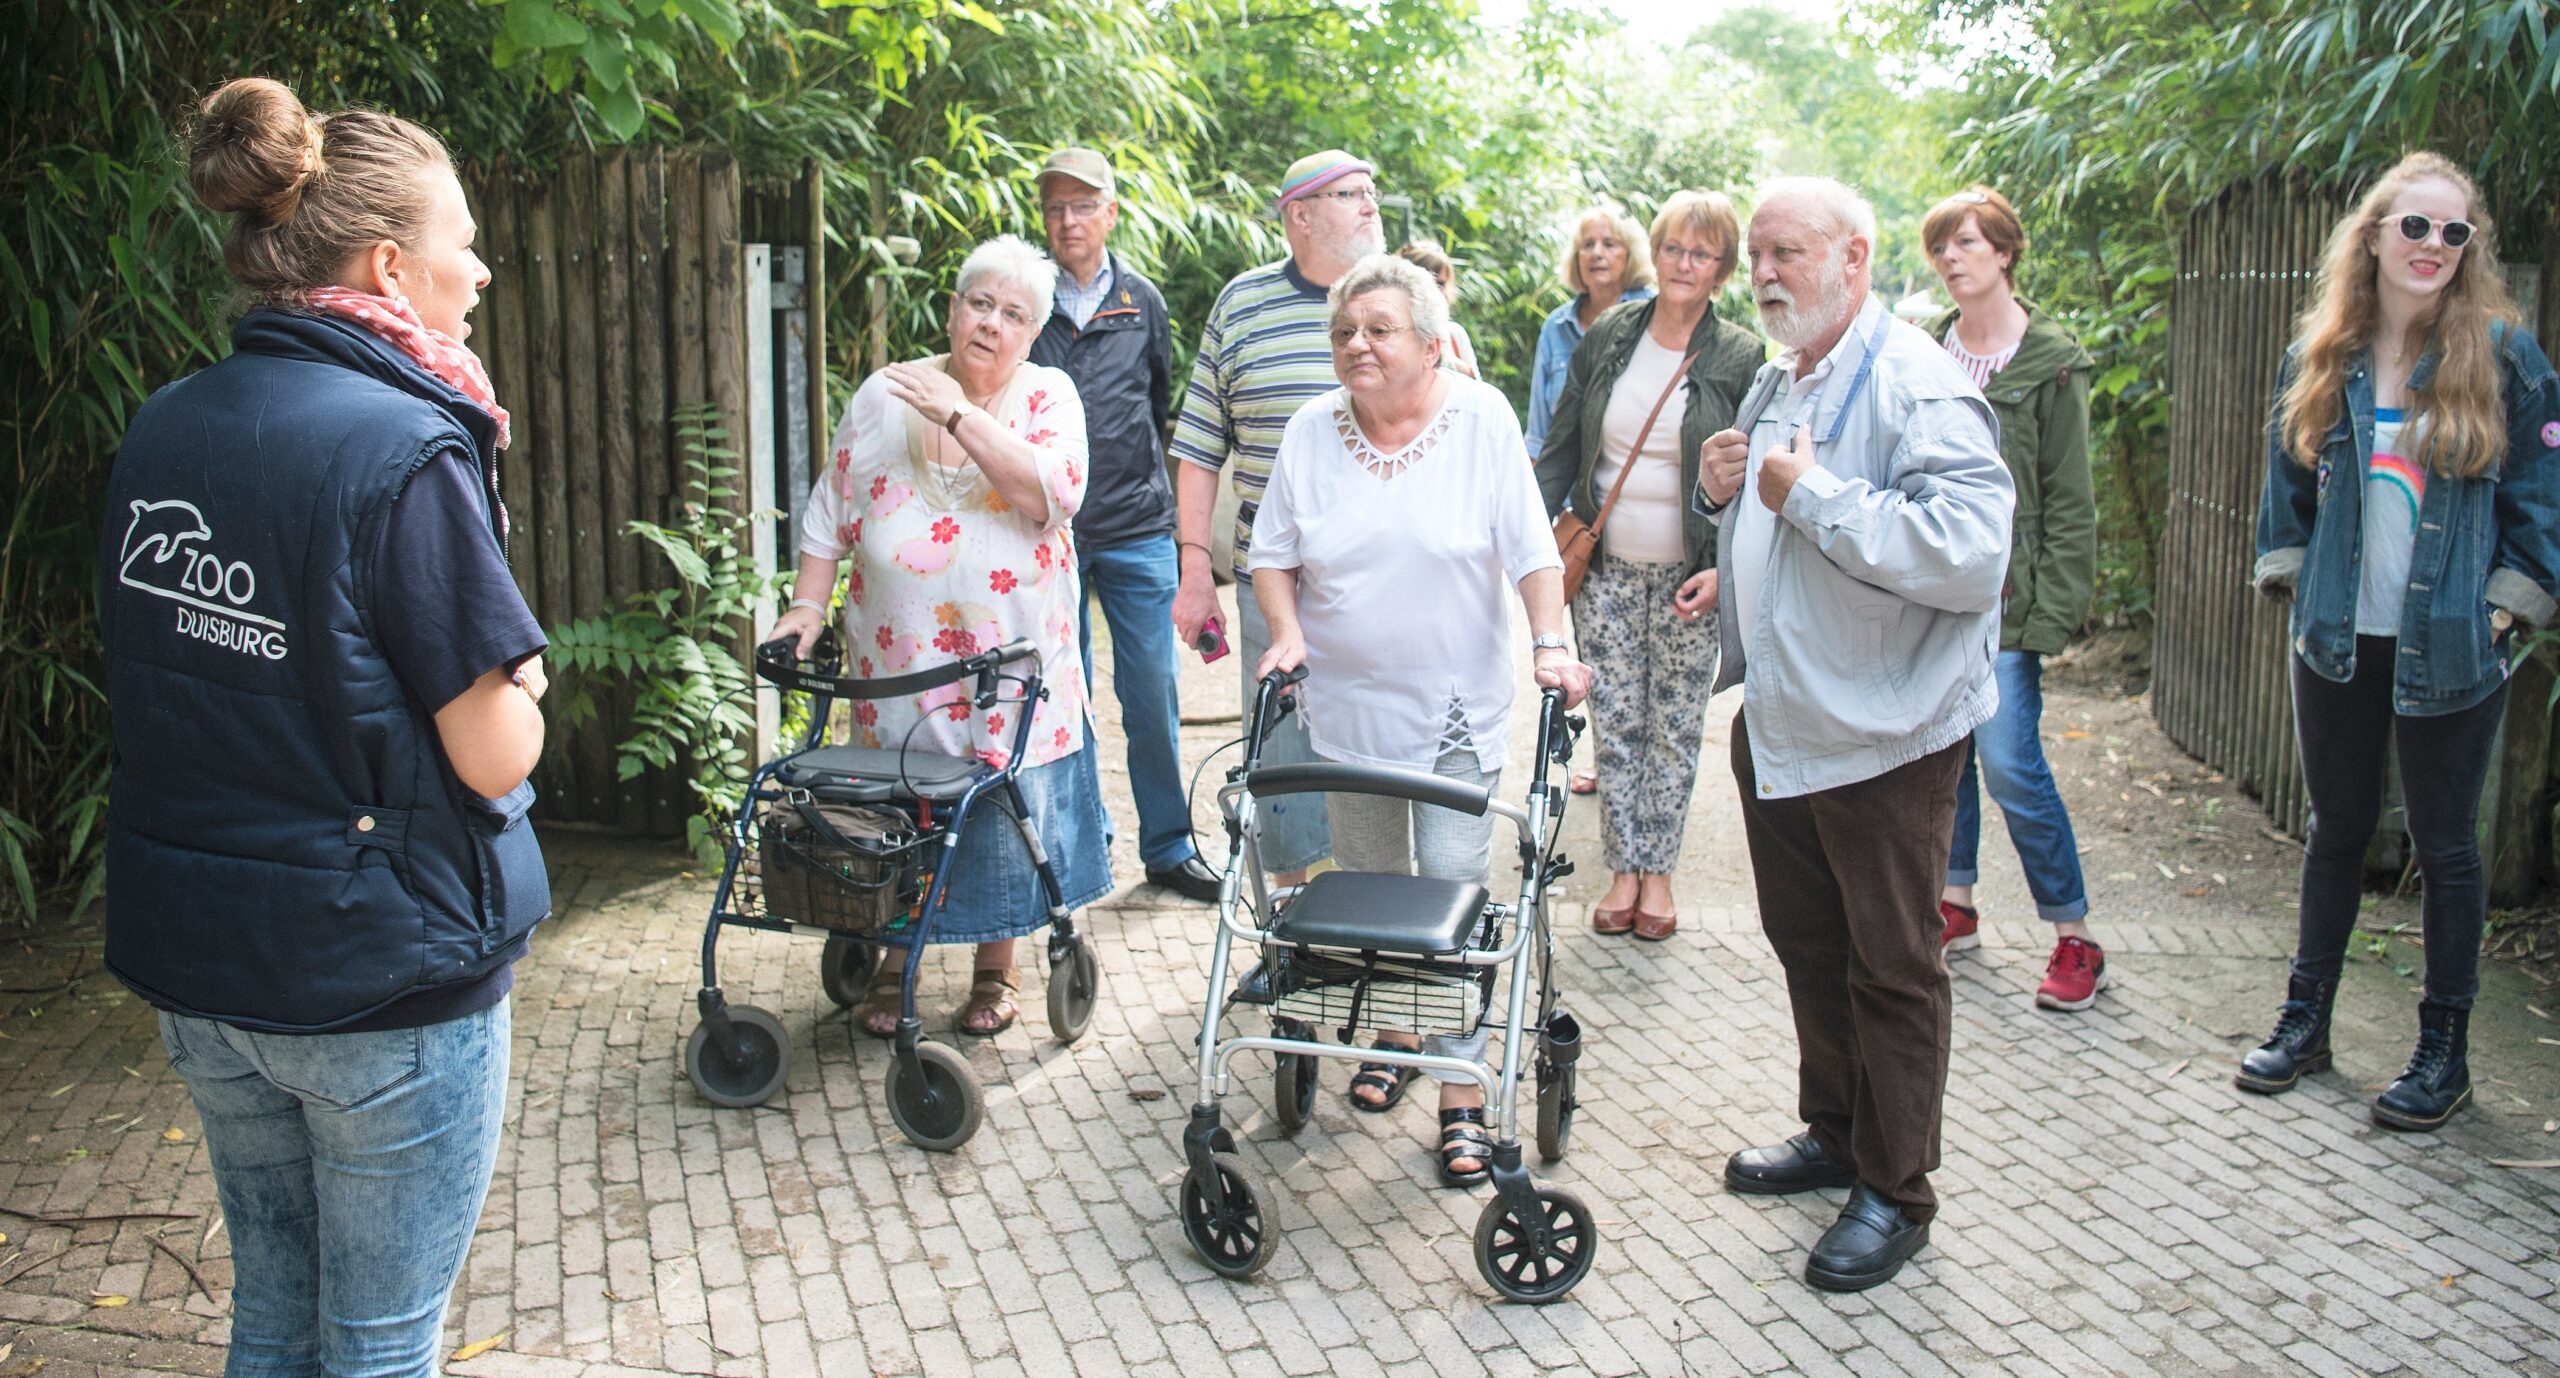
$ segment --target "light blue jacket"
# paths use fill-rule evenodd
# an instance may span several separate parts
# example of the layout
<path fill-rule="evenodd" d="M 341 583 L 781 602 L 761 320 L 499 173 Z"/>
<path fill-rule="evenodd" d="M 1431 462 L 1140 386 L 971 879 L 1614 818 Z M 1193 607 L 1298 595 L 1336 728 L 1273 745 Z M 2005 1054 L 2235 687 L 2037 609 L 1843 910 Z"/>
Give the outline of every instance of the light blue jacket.
<path fill-rule="evenodd" d="M 2014 503 L 2012 478 L 1998 455 L 1996 422 L 1982 395 L 1938 343 L 1870 297 L 1835 349 L 1839 355 L 1813 411 L 1817 465 L 1796 482 L 1781 511 L 1747 645 L 1735 631 L 1732 522 L 1744 503 L 1760 501 L 1750 484 L 1719 509 L 1697 492 L 1692 501 L 1717 515 L 1722 667 L 1716 689 L 1743 682 L 1760 797 L 1794 797 L 1867 780 L 1962 741 L 1998 707 L 1993 673 Z M 1788 439 L 1756 421 L 1784 403 L 1789 371 L 1775 361 L 1761 369 L 1737 416 L 1755 457 Z"/>
<path fill-rule="evenodd" d="M 1524 432 L 1528 453 L 1534 458 L 1542 453 L 1543 441 L 1563 391 L 1572 354 L 1586 333 L 1577 315 L 1588 294 L 1578 293 L 1549 313 L 1542 326 L 1535 349 L 1528 413 Z M 1631 288 L 1620 297 L 1621 302 L 1639 302 L 1651 299 L 1655 293 L 1652 287 Z"/>

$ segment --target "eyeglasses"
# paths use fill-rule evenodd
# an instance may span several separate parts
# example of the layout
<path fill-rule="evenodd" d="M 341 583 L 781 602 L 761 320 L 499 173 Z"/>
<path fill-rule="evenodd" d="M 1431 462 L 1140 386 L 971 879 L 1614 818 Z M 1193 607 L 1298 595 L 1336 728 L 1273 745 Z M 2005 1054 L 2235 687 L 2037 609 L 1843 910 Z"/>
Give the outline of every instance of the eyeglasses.
<path fill-rule="evenodd" d="M 1655 258 L 1700 267 L 1708 267 L 1722 260 L 1724 256 L 1720 251 L 1694 249 L 1674 243 L 1656 247 Z"/>
<path fill-rule="evenodd" d="M 1380 192 L 1373 186 L 1340 190 L 1309 193 L 1298 199 L 1309 200 L 1334 200 L 1377 204 L 1381 201 Z"/>
<path fill-rule="evenodd" d="M 1028 313 L 1010 304 L 1002 304 L 992 297 L 983 293 L 971 293 L 960 297 L 961 305 L 969 312 L 980 319 L 1000 313 L 1003 321 L 1007 326 L 1017 329 L 1026 329 L 1037 323 Z"/>
<path fill-rule="evenodd" d="M 2424 243 L 2431 235 L 2440 231 L 2442 244 L 2447 248 L 2458 250 L 2466 246 L 2473 236 L 2476 227 L 2461 219 L 2437 221 L 2425 215 L 2411 212 L 2383 222 L 2395 225 L 2402 238 L 2411 243 Z"/>
<path fill-rule="evenodd" d="M 1338 350 L 1347 348 L 1356 339 L 1365 337 L 1372 349 L 1382 346 L 1398 334 L 1413 329 L 1409 326 L 1372 324 L 1364 327 L 1346 326 L 1334 328 L 1330 333 L 1332 345 Z"/>
<path fill-rule="evenodd" d="M 1099 213 L 1106 203 L 1100 199 L 1087 198 L 1071 201 L 1046 202 L 1042 207 L 1043 218 L 1049 220 L 1071 219 L 1078 220 L 1087 220 Z"/>

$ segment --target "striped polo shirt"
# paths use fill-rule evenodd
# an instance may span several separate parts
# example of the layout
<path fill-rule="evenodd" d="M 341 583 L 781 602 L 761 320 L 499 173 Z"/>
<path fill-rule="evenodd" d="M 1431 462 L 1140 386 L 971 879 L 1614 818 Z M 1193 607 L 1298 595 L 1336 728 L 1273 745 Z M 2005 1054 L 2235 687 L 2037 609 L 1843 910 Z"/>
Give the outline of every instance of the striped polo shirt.
<path fill-rule="evenodd" d="M 1232 462 L 1239 500 L 1233 573 L 1244 582 L 1252 528 L 1287 423 L 1302 405 L 1338 386 L 1328 336 L 1327 295 L 1284 260 L 1240 273 L 1222 290 L 1205 323 L 1170 448 L 1176 458 L 1215 472 Z"/>

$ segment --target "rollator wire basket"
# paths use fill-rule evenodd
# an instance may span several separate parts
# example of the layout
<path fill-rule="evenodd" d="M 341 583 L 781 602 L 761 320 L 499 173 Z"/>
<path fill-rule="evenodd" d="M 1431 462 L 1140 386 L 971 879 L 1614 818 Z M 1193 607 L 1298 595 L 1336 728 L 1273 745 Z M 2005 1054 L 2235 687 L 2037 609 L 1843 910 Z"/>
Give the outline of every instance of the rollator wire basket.
<path fill-rule="evenodd" d="M 1326 953 L 1304 948 L 1284 949 L 1280 982 L 1283 992 L 1273 1007 L 1274 1016 L 1299 1020 L 1316 1027 L 1343 1029 L 1345 1038 L 1358 1031 L 1462 1037 L 1475 1031 L 1485 1010 L 1485 985 L 1491 969 L 1405 958 Z"/>
<path fill-rule="evenodd" d="M 910 921 L 928 880 L 920 853 L 932 839 L 898 809 L 819 801 L 804 795 L 775 800 L 758 818 L 755 880 L 764 916 L 864 937 L 900 930 Z"/>

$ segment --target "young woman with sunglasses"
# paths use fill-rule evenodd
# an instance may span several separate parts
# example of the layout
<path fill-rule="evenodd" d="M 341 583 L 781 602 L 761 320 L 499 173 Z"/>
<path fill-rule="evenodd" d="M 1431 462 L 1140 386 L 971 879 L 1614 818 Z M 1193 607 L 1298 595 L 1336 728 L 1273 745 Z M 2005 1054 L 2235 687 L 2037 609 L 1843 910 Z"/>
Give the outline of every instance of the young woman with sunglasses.
<path fill-rule="evenodd" d="M 2487 905 L 2476 830 L 2480 789 L 2501 722 L 2515 626 L 2549 622 L 2560 577 L 2560 382 L 2520 318 L 2499 270 L 2494 227 L 2474 183 L 2448 159 L 2420 152 L 2390 168 L 2332 233 L 2313 300 L 2286 356 L 2269 425 L 2268 470 L 2256 531 L 2258 589 L 2289 602 L 2294 715 L 2312 814 L 2301 879 L 2298 940 L 2285 1001 L 2270 1039 L 2244 1058 L 2235 1080 L 2242 1089 L 2272 1095 L 2330 1064 L 2330 1013 L 2358 910 L 2363 857 L 2381 812 L 2385 741 L 2395 742 L 2406 817 L 2424 879 L 2422 912 L 2425 964 L 2417 1045 L 2403 1072 L 2375 1102 L 2374 1120 L 2390 1129 L 2434 1130 L 2470 1100 L 2466 1037 Z"/>

